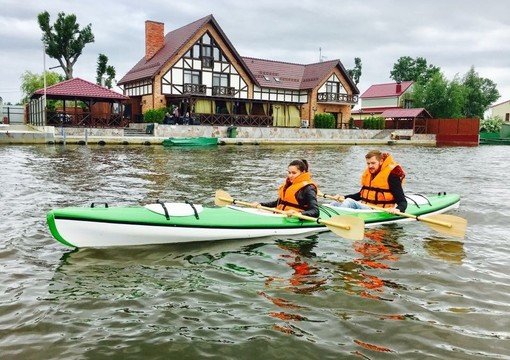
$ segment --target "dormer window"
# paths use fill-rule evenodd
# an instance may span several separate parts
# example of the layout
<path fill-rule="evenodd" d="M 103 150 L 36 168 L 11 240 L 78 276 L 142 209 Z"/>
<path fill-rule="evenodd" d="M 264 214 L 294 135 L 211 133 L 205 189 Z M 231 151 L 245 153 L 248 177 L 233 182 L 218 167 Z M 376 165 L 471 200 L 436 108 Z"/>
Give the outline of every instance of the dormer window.
<path fill-rule="evenodd" d="M 270 78 L 268 76 L 264 75 L 264 79 L 267 81 L 270 81 Z"/>
<path fill-rule="evenodd" d="M 276 82 L 280 82 L 280 78 L 278 77 L 274 77 L 274 79 Z"/>

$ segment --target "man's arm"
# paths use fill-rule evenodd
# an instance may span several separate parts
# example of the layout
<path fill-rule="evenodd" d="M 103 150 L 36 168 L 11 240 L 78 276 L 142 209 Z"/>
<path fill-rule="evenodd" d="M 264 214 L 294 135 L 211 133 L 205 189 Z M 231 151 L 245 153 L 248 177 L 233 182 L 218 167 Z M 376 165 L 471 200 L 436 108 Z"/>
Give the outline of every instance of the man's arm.
<path fill-rule="evenodd" d="M 402 182 L 400 177 L 396 175 L 390 173 L 388 177 L 389 188 L 395 199 L 396 207 L 400 212 L 405 212 L 407 207 L 407 203 L 402 186 Z"/>

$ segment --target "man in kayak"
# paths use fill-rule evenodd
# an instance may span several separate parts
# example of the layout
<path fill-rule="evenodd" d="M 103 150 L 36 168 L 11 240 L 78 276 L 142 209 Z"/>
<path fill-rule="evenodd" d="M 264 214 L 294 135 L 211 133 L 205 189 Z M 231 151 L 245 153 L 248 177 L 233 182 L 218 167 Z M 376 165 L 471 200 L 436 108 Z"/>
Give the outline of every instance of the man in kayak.
<path fill-rule="evenodd" d="M 386 208 L 387 211 L 395 214 L 406 211 L 407 203 L 402 186 L 405 177 L 405 173 L 400 165 L 394 161 L 393 157 L 387 153 L 382 153 L 377 150 L 372 150 L 365 155 L 367 167 L 361 177 L 361 190 L 356 193 L 344 196 L 336 194 L 335 198 L 342 203 L 335 202 L 330 205 L 358 209 L 371 209 L 362 203 L 369 203 L 377 206 Z"/>
<path fill-rule="evenodd" d="M 281 184 L 278 190 L 278 199 L 274 201 L 259 204 L 254 202 L 254 206 L 261 205 L 265 207 L 275 207 L 281 210 L 285 210 L 290 215 L 293 213 L 300 213 L 307 216 L 315 217 L 319 217 L 319 210 L 317 198 L 317 193 L 318 189 L 317 185 L 311 178 L 307 161 L 303 159 L 301 160 L 295 160 L 290 163 L 288 167 L 288 175 L 283 184 Z"/>

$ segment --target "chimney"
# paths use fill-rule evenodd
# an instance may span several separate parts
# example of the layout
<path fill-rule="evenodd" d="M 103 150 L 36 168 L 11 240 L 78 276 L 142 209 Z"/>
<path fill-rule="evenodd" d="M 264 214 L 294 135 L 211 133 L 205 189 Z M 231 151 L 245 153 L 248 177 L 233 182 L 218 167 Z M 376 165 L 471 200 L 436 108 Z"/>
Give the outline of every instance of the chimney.
<path fill-rule="evenodd" d="M 396 83 L 396 92 L 398 95 L 401 91 L 401 83 L 400 81 Z"/>
<path fill-rule="evenodd" d="M 145 23 L 145 42 L 146 52 L 145 57 L 146 61 L 150 60 L 164 45 L 164 23 L 153 21 L 147 20 Z"/>

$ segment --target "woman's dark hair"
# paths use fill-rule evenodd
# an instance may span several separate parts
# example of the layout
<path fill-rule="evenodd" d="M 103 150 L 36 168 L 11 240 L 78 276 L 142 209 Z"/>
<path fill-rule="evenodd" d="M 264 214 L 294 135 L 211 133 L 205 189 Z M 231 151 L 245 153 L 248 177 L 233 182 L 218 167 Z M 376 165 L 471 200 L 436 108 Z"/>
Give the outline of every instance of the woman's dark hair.
<path fill-rule="evenodd" d="M 307 160 L 303 159 L 299 160 L 295 160 L 290 163 L 289 166 L 295 166 L 302 172 L 307 172 L 309 168 Z"/>

